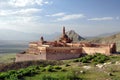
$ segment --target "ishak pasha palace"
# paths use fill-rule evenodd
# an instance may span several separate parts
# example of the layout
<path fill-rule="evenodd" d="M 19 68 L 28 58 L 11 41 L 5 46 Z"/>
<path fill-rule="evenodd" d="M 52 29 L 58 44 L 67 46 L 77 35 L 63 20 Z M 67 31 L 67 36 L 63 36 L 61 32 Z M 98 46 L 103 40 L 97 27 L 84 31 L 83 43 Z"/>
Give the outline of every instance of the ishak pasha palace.
<path fill-rule="evenodd" d="M 92 43 L 78 42 L 73 42 L 73 40 L 69 38 L 65 31 L 65 27 L 63 27 L 62 34 L 62 35 L 59 39 L 58 41 L 45 41 L 43 37 L 41 37 L 40 41 L 35 42 L 31 42 L 29 43 L 29 47 L 26 51 L 22 53 L 16 54 L 16 59 L 15 61 L 17 62 L 22 61 L 37 60 L 62 60 L 76 58 L 81 57 L 83 55 L 94 55 L 95 53 L 99 53 L 107 55 L 111 55 L 111 54 L 116 52 L 116 45 L 115 43 L 105 44 Z"/>

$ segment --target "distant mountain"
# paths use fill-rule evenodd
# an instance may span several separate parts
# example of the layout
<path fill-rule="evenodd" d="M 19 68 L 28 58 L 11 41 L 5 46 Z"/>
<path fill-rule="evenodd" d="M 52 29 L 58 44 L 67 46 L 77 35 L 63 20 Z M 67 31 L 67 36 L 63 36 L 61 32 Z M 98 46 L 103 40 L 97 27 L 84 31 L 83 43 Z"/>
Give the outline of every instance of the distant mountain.
<path fill-rule="evenodd" d="M 57 33 L 49 34 L 50 35 L 46 34 L 32 33 L 27 33 L 18 31 L 5 29 L 1 29 L 0 32 L 0 40 L 24 40 L 28 41 L 39 40 L 42 35 L 45 39 L 46 40 L 51 40 L 55 38 L 53 37 L 55 37 L 60 34 L 56 32 Z"/>
<path fill-rule="evenodd" d="M 0 54 L 11 53 L 18 53 L 26 50 L 28 47 L 29 42 L 28 41 L 14 40 L 0 40 Z"/>
<path fill-rule="evenodd" d="M 74 42 L 78 42 L 79 41 L 84 40 L 86 39 L 82 37 L 77 33 L 73 30 L 71 30 L 67 32 L 66 33 L 71 40 L 72 38 Z"/>
<path fill-rule="evenodd" d="M 88 39 L 88 41 L 93 42 L 101 43 L 102 41 L 102 43 L 106 42 L 110 42 L 108 43 L 113 42 L 120 41 L 120 33 L 115 34 L 110 36 L 104 37 L 98 37 L 90 39 Z"/>
<path fill-rule="evenodd" d="M 77 42 L 83 40 L 84 40 L 86 39 L 82 37 L 77 33 L 73 30 L 69 30 L 71 31 L 67 31 L 66 33 L 70 39 L 73 39 L 73 42 Z M 57 40 L 62 36 L 62 34 L 56 37 L 58 38 L 54 39 Z"/>
<path fill-rule="evenodd" d="M 18 53 L 26 50 L 28 47 L 29 42 L 36 41 L 38 41 L 39 40 L 41 36 L 43 36 L 45 40 L 53 40 L 54 38 L 55 37 L 59 35 L 59 33 L 54 33 L 49 35 L 47 34 L 32 33 L 27 33 L 13 30 L 9 30 L 4 29 L 0 30 L 0 54 L 11 53 Z"/>
<path fill-rule="evenodd" d="M 117 50 L 120 51 L 120 33 L 118 33 L 110 36 L 98 38 L 89 39 L 86 41 L 97 43 L 114 43 L 114 41 L 117 45 Z"/>
<path fill-rule="evenodd" d="M 99 37 L 105 37 L 113 35 L 118 33 L 120 32 L 112 32 L 110 33 L 106 33 L 98 35 L 96 36 Z"/>

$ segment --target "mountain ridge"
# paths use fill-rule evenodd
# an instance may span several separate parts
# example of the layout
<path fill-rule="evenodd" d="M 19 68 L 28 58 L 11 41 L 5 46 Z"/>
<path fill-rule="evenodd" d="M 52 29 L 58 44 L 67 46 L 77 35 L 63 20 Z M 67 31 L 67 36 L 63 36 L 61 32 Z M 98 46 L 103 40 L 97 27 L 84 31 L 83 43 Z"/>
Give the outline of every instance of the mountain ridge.
<path fill-rule="evenodd" d="M 70 39 L 73 39 L 73 42 L 77 42 L 83 40 L 84 40 L 86 39 L 82 37 L 77 33 L 73 30 L 69 30 L 71 31 L 67 31 L 66 33 Z"/>
<path fill-rule="evenodd" d="M 29 41 L 40 40 L 38 39 L 42 36 L 45 37 L 46 40 L 53 40 L 55 36 L 56 36 L 60 34 L 56 32 L 56 33 L 51 34 L 47 34 L 35 33 L 29 33 L 18 31 L 6 29 L 0 29 L 0 40 L 25 40 Z"/>
<path fill-rule="evenodd" d="M 113 35 L 105 37 L 95 38 L 86 40 L 86 41 L 94 43 L 116 43 L 117 47 L 117 51 L 120 51 L 120 32 L 118 33 L 117 33 Z"/>

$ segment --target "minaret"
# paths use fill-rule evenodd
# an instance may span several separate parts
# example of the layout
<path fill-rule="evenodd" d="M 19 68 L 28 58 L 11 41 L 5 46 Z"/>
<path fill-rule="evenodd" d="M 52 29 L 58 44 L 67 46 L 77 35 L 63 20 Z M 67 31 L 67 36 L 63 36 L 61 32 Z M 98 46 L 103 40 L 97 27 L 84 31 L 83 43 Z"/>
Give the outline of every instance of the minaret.
<path fill-rule="evenodd" d="M 65 27 L 63 25 L 63 35 L 65 35 Z"/>
<path fill-rule="evenodd" d="M 44 39 L 42 35 L 40 41 L 41 39 L 41 43 L 44 43 Z"/>

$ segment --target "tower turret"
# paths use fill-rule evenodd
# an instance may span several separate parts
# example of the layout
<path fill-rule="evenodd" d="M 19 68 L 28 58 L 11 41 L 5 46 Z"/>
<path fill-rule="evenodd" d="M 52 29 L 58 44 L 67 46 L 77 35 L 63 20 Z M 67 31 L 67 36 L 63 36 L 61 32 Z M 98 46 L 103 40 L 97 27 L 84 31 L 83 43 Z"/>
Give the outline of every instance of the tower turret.
<path fill-rule="evenodd" d="M 44 39 L 42 35 L 40 39 L 42 44 L 43 42 L 44 44 Z"/>
<path fill-rule="evenodd" d="M 65 27 L 63 27 L 63 35 L 65 35 Z"/>
<path fill-rule="evenodd" d="M 65 43 L 71 43 L 72 41 L 67 35 L 65 32 L 65 27 L 63 25 L 63 32 L 62 36 L 61 36 L 59 41 Z"/>

